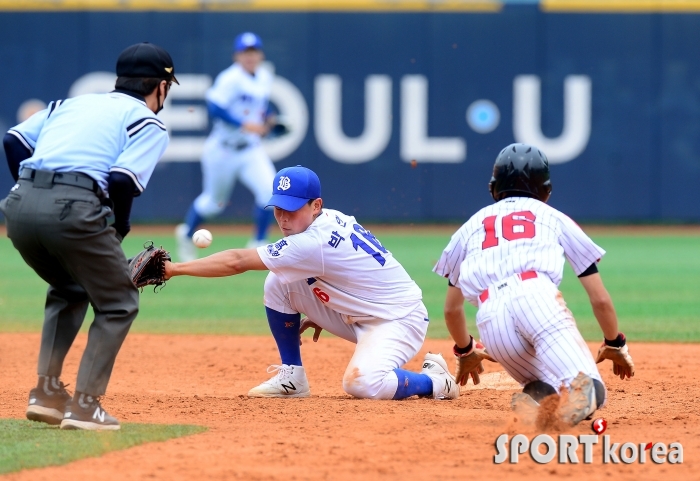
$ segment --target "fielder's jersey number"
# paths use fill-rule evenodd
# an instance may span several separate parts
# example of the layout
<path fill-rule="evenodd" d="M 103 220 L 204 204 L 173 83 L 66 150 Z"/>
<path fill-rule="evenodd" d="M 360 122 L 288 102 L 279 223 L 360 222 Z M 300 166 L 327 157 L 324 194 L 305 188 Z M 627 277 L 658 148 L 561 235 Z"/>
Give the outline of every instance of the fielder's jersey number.
<path fill-rule="evenodd" d="M 360 248 L 369 255 L 371 255 L 381 266 L 385 265 L 386 260 L 382 254 L 387 254 L 388 252 L 375 236 L 358 224 L 354 224 L 353 227 L 356 233 L 351 233 L 350 237 L 353 247 L 356 251 Z M 361 235 L 367 242 L 366 242 L 355 234 L 357 233 Z"/>
<path fill-rule="evenodd" d="M 534 238 L 536 234 L 535 223 L 536 215 L 529 211 L 521 211 L 510 214 L 501 218 L 501 233 L 503 238 L 510 241 L 527 238 Z M 499 216 L 488 216 L 482 222 L 485 229 L 485 238 L 482 244 L 482 250 L 497 246 L 499 245 L 499 238 L 496 234 L 496 223 Z"/>

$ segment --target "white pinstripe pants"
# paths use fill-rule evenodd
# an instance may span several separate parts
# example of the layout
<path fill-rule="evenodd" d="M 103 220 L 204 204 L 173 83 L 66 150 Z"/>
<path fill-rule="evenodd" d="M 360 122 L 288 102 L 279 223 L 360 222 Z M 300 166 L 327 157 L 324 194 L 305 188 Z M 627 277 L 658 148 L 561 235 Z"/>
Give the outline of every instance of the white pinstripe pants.
<path fill-rule="evenodd" d="M 591 353 L 578 330 L 574 319 L 556 286 L 548 279 L 541 275 L 536 278 L 522 281 L 516 275 L 497 283 L 501 288 L 490 287 L 488 299 L 480 305 L 476 318 L 476 322 L 482 342 L 490 353 L 506 370 L 511 376 L 523 385 L 536 380 L 546 382 L 558 390 L 562 385 L 568 387 L 580 371 L 602 382 L 601 377 Z"/>

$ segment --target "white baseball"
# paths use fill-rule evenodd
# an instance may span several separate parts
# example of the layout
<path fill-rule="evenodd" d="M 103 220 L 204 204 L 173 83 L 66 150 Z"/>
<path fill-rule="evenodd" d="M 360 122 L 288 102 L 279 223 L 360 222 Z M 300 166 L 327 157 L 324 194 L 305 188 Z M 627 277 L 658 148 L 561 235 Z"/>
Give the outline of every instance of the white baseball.
<path fill-rule="evenodd" d="M 211 232 L 206 229 L 200 229 L 195 232 L 192 237 L 192 242 L 193 240 L 194 245 L 200 248 L 204 248 L 208 247 L 211 243 L 213 238 Z"/>

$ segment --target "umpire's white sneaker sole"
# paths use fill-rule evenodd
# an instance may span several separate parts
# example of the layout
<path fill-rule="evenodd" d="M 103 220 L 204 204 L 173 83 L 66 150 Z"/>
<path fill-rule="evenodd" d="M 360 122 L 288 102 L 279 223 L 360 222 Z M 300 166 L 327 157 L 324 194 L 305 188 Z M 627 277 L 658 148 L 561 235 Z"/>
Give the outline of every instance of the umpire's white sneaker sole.
<path fill-rule="evenodd" d="M 105 430 L 113 431 L 116 430 L 120 430 L 120 424 L 102 424 L 93 422 L 85 421 L 73 420 L 65 419 L 61 422 L 60 429 L 65 430 L 88 430 L 92 431 Z"/>
<path fill-rule="evenodd" d="M 52 425 L 60 425 L 64 416 L 63 412 L 56 409 L 37 405 L 29 405 L 26 411 L 26 418 L 32 421 L 46 423 Z"/>
<path fill-rule="evenodd" d="M 273 365 L 268 368 L 269 373 L 277 371 L 277 374 L 269 380 L 251 389 L 248 393 L 248 397 L 255 398 L 305 398 L 311 395 L 307 378 L 305 373 L 305 369 L 301 366 L 283 365 Z"/>
<path fill-rule="evenodd" d="M 442 400 L 455 399 L 459 397 L 460 393 L 460 389 L 455 380 L 454 376 L 450 373 L 445 360 L 441 354 L 426 353 L 421 373 L 430 377 L 433 382 L 433 398 Z"/>
<path fill-rule="evenodd" d="M 594 412 L 597 408 L 595 388 L 592 378 L 580 372 L 576 378 L 572 381 L 569 388 L 568 397 L 566 404 L 562 405 L 559 410 L 561 421 L 571 426 L 575 426 Z"/>

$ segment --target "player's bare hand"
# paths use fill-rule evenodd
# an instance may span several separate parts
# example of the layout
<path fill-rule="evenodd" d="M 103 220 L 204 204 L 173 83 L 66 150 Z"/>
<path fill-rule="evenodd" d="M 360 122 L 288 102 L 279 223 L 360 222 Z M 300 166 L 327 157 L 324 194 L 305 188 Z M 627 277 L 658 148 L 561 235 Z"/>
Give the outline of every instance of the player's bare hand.
<path fill-rule="evenodd" d="M 300 338 L 300 346 L 302 343 L 301 334 L 310 328 L 314 328 L 313 342 L 318 342 L 320 335 L 323 329 L 312 321 L 305 317 L 301 320 L 299 332 Z"/>
<path fill-rule="evenodd" d="M 467 353 L 461 354 L 455 351 L 456 369 L 455 378 L 457 383 L 462 386 L 467 384 L 469 377 L 471 377 L 474 385 L 480 384 L 480 374 L 484 372 L 482 361 L 485 360 L 496 362 L 487 352 L 484 346 L 471 337 L 471 348 Z"/>
<path fill-rule="evenodd" d="M 172 262 L 166 260 L 164 264 L 164 280 L 169 280 L 173 275 Z"/>
<path fill-rule="evenodd" d="M 630 378 L 634 376 L 634 363 L 632 358 L 628 351 L 628 348 L 626 344 L 621 347 L 617 347 L 609 346 L 603 343 L 598 352 L 596 362 L 599 363 L 609 358 L 613 363 L 613 371 L 615 375 L 620 377 L 620 379 Z"/>
<path fill-rule="evenodd" d="M 242 129 L 247 132 L 256 134 L 262 136 L 266 136 L 269 131 L 269 126 L 264 124 L 245 123 L 242 125 Z"/>

